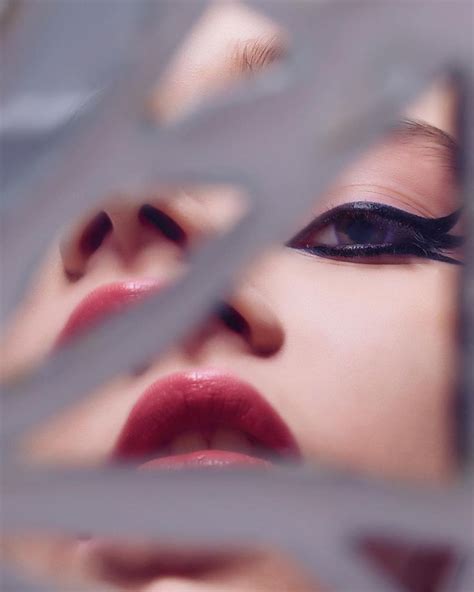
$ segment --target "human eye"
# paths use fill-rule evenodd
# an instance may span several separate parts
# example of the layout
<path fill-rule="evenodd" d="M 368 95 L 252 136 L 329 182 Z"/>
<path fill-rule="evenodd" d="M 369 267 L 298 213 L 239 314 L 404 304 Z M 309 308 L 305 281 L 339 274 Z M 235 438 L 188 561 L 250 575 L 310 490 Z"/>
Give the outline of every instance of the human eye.
<path fill-rule="evenodd" d="M 343 259 L 376 258 L 382 256 L 389 256 L 388 262 L 398 256 L 425 258 L 457 264 L 462 262 L 448 255 L 455 249 L 462 245 L 463 240 L 461 236 L 457 236 L 449 233 L 459 219 L 460 209 L 447 216 L 438 218 L 425 218 L 382 203 L 359 201 L 341 205 L 330 210 L 319 216 L 289 241 L 286 246 L 308 253 L 324 257 Z"/>

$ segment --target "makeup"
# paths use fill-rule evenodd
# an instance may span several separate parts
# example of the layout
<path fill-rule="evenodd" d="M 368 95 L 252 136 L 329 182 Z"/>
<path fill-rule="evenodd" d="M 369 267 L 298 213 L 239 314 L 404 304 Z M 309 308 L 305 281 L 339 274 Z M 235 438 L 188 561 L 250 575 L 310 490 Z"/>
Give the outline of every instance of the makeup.
<path fill-rule="evenodd" d="M 352 259 L 364 257 L 375 257 L 380 255 L 411 256 L 430 259 L 455 264 L 463 263 L 447 254 L 463 244 L 463 237 L 449 234 L 459 219 L 461 209 L 447 216 L 438 218 L 427 218 L 409 213 L 394 207 L 374 202 L 359 201 L 341 205 L 319 216 L 288 242 L 286 246 L 323 257 L 345 258 Z"/>
<path fill-rule="evenodd" d="M 110 283 L 96 289 L 84 298 L 72 312 L 56 341 L 56 346 L 60 346 L 88 328 L 98 324 L 103 319 L 124 310 L 126 307 L 143 298 L 148 294 L 159 291 L 164 286 L 163 282 L 151 279 Z"/>
<path fill-rule="evenodd" d="M 203 370 L 199 369 L 170 375 L 155 382 L 144 392 L 133 408 L 121 432 L 111 455 L 111 461 L 137 462 L 143 468 L 225 467 L 239 465 L 254 465 L 267 466 L 270 459 L 295 459 L 301 456 L 296 441 L 284 421 L 255 388 L 234 376 L 213 369 Z M 226 445 L 222 447 L 223 437 Z"/>

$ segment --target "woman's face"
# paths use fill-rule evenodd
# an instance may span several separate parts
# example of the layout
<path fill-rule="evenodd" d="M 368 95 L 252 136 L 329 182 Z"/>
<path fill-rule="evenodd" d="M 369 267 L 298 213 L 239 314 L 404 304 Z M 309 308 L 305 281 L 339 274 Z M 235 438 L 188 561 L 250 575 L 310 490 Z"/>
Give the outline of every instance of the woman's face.
<path fill-rule="evenodd" d="M 423 122 L 405 124 L 343 172 L 295 231 L 295 235 L 315 219 L 318 223 L 288 245 L 273 246 L 240 277 L 226 303 L 227 307 L 168 353 L 98 389 L 83 405 L 51 422 L 32 436 L 24 450 L 34 461 L 76 464 L 108 462 L 111 453 L 127 455 L 137 447 L 129 433 L 131 411 L 156 382 L 169 399 L 185 388 L 192 399 L 196 386 L 213 390 L 211 397 L 233 398 L 243 381 L 261 394 L 255 413 L 268 417 L 270 405 L 286 427 L 272 425 L 274 443 L 258 438 L 274 453 L 293 440 L 303 462 L 328 463 L 392 477 L 437 479 L 447 476 L 452 464 L 452 440 L 448 415 L 455 365 L 455 324 L 459 266 L 427 257 L 423 253 L 457 257 L 454 252 L 425 245 L 415 252 L 372 254 L 361 248 L 371 244 L 413 245 L 413 230 L 389 208 L 366 211 L 347 203 L 373 202 L 427 218 L 439 218 L 457 210 L 454 144 L 444 132 L 452 133 L 451 98 L 445 93 L 433 94 L 429 100 L 414 106 L 409 115 Z M 226 186 L 128 197 L 114 195 L 105 200 L 102 209 L 84 216 L 53 244 L 4 340 L 4 375 L 15 373 L 72 337 L 74 332 L 147 290 L 173 281 L 186 267 L 186 254 L 237 221 L 241 212 L 240 193 Z M 186 41 L 153 98 L 153 107 L 162 119 L 172 120 L 208 94 L 226 88 L 239 77 L 251 75 L 280 59 L 286 41 L 274 23 L 236 4 L 223 4 L 209 10 Z M 177 569 L 173 576 L 143 575 L 157 553 L 149 548 L 69 543 L 61 549 L 51 543 L 49 566 L 60 556 L 62 565 L 112 577 L 117 585 L 129 584 L 117 563 L 139 576 L 133 583 L 140 590 L 275 590 L 275 581 L 282 582 L 282 590 L 311 589 L 296 569 L 270 552 L 246 553 L 190 574 Z M 194 452 L 209 449 L 228 451 L 223 459 L 260 456 L 242 423 L 235 422 L 233 406 L 204 431 L 183 418 L 158 451 L 145 448 L 140 451 L 152 456 L 196 459 Z M 337 208 L 337 215 L 323 220 L 322 215 Z M 20 543 L 12 553 L 24 554 Z"/>

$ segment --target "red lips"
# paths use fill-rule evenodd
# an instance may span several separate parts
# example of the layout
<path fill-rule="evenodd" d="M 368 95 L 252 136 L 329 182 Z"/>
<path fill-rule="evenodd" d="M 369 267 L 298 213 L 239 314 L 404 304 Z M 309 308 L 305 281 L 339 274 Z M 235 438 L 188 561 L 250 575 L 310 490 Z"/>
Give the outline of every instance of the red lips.
<path fill-rule="evenodd" d="M 298 447 L 288 427 L 267 401 L 250 385 L 230 375 L 213 370 L 178 373 L 157 381 L 146 390 L 133 408 L 113 450 L 113 459 L 130 460 L 146 457 L 154 459 L 145 464 L 145 468 L 160 467 L 173 468 L 195 466 L 220 466 L 238 464 L 268 464 L 263 456 L 299 457 Z M 247 438 L 252 449 L 249 454 L 213 448 L 212 443 L 215 432 L 222 429 L 235 431 Z M 179 434 L 191 432 L 199 434 L 207 444 L 204 449 L 176 455 L 164 455 L 163 451 Z"/>
<path fill-rule="evenodd" d="M 133 408 L 114 447 L 112 459 L 132 461 L 140 459 L 142 469 L 157 468 L 222 467 L 234 465 L 252 465 L 268 466 L 270 458 L 298 458 L 300 453 L 294 438 L 286 424 L 266 400 L 249 384 L 233 376 L 214 370 L 196 370 L 171 375 L 152 384 L 143 394 Z M 83 300 L 72 313 L 57 340 L 56 345 L 61 345 L 80 332 L 97 323 L 105 317 L 118 312 L 150 293 L 161 289 L 163 284 L 153 280 L 141 280 L 109 284 L 96 289 Z M 193 445 L 185 443 L 183 451 L 182 438 L 191 438 Z M 180 442 L 178 451 L 176 442 Z"/>
<path fill-rule="evenodd" d="M 118 282 L 99 287 L 83 299 L 73 312 L 66 323 L 57 340 L 55 345 L 60 345 L 70 340 L 69 339 L 85 329 L 97 324 L 101 320 L 106 317 L 121 311 L 131 304 L 143 298 L 151 292 L 155 292 L 159 290 L 163 287 L 163 283 L 155 280 L 139 280 L 135 281 Z"/>

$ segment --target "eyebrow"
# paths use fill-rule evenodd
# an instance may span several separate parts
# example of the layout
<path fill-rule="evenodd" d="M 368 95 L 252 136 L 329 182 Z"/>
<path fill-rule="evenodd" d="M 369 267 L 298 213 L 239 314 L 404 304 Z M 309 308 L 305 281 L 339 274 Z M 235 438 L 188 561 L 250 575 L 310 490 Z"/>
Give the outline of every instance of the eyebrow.
<path fill-rule="evenodd" d="M 440 129 L 422 121 L 410 119 L 403 119 L 391 129 L 395 138 L 402 142 L 409 144 L 414 142 L 426 148 L 428 155 L 439 159 L 440 163 L 445 166 L 458 178 L 459 174 L 459 146 L 453 137 Z"/>
<path fill-rule="evenodd" d="M 274 63 L 282 59 L 286 53 L 286 47 L 282 39 L 279 35 L 269 36 L 255 38 L 242 41 L 238 40 L 233 45 L 230 56 L 230 61 L 231 67 L 235 68 L 239 74 L 252 74 L 264 69 Z"/>

